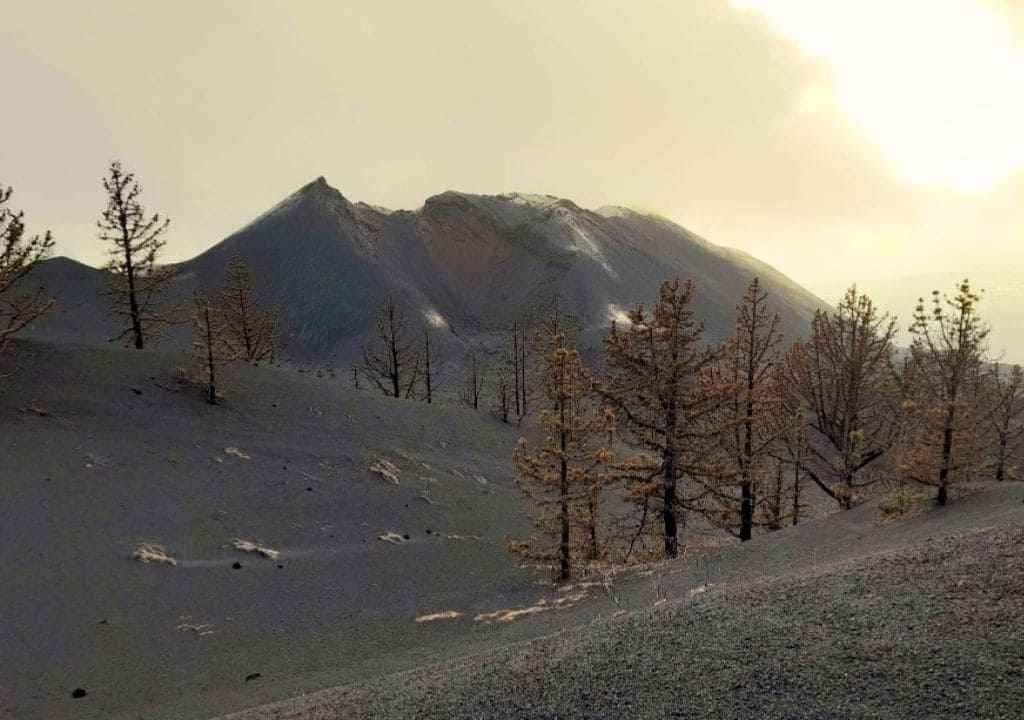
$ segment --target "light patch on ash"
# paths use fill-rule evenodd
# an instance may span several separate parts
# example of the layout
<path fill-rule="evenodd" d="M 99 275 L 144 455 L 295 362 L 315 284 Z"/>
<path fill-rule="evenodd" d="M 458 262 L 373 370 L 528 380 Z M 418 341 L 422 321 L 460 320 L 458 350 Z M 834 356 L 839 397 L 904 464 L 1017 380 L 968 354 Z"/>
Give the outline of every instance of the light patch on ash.
<path fill-rule="evenodd" d="M 142 543 L 137 545 L 133 553 L 133 558 L 143 563 L 167 564 L 173 567 L 177 565 L 177 562 L 162 545 L 147 543 Z"/>
<path fill-rule="evenodd" d="M 608 306 L 608 319 L 617 323 L 628 326 L 633 324 L 628 313 L 616 304 L 610 303 Z"/>
<path fill-rule="evenodd" d="M 233 447 L 226 447 L 224 450 L 224 454 L 236 457 L 243 460 L 250 460 L 251 456 L 240 449 L 232 446 Z"/>
<path fill-rule="evenodd" d="M 399 485 L 399 470 L 396 465 L 385 459 L 378 459 L 369 467 L 369 471 L 379 475 L 386 481 L 395 485 Z"/>
<path fill-rule="evenodd" d="M 573 607 L 588 596 L 586 592 L 562 596 L 550 603 L 547 599 L 541 599 L 533 605 L 524 607 L 503 609 L 490 613 L 482 613 L 475 616 L 474 621 L 486 624 L 497 622 L 502 623 L 510 623 L 519 618 L 558 609 L 567 609 Z"/>
<path fill-rule="evenodd" d="M 388 532 L 378 536 L 378 539 L 393 544 L 403 544 L 409 540 L 408 535 L 403 535 L 393 531 Z"/>
<path fill-rule="evenodd" d="M 265 558 L 273 560 L 279 558 L 280 552 L 270 548 L 248 540 L 236 539 L 233 543 L 233 547 L 237 550 L 244 552 L 258 554 Z"/>
<path fill-rule="evenodd" d="M 448 321 L 439 313 L 433 309 L 424 310 L 424 315 L 427 321 L 432 327 L 439 328 L 448 328 Z"/>
<path fill-rule="evenodd" d="M 708 583 L 705 583 L 693 588 L 689 590 L 688 595 L 691 599 L 699 595 L 703 594 L 712 589 L 713 585 Z"/>
<path fill-rule="evenodd" d="M 557 215 L 562 224 L 572 232 L 575 240 L 573 247 L 574 251 L 586 255 L 599 263 L 608 275 L 612 277 L 617 277 L 617 273 L 612 268 L 597 242 L 571 211 L 560 209 Z"/>
<path fill-rule="evenodd" d="M 457 619 L 464 614 L 458 611 L 451 610 L 447 611 L 418 616 L 414 619 L 416 623 L 426 623 L 441 620 Z"/>

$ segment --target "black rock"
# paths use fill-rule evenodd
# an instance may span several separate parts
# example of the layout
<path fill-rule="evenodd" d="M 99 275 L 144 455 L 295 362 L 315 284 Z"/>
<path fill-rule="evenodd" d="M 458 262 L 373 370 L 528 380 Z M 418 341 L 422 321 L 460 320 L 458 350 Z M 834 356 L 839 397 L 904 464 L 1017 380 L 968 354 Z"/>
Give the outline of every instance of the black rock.
<path fill-rule="evenodd" d="M 237 561 L 232 564 L 232 568 L 237 570 L 242 568 L 242 564 Z"/>
<path fill-rule="evenodd" d="M 261 677 L 261 673 L 257 672 L 256 673 L 252 673 L 248 675 L 245 677 L 245 681 L 248 682 L 257 679 Z"/>
<path fill-rule="evenodd" d="M 87 695 L 87 691 L 83 688 L 79 687 L 74 689 L 71 694 L 72 698 L 79 699 L 84 697 Z"/>

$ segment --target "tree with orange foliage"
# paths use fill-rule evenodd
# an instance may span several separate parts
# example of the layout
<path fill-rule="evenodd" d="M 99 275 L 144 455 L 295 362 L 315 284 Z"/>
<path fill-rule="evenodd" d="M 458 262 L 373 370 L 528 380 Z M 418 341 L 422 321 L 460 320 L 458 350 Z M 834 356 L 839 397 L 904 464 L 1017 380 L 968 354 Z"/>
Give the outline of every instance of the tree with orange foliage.
<path fill-rule="evenodd" d="M 876 481 L 878 477 L 869 477 L 865 471 L 891 448 L 898 431 L 898 391 L 892 362 L 896 320 L 879 312 L 871 299 L 852 286 L 847 292 L 834 311 L 818 311 L 813 318 L 809 340 L 796 345 L 787 367 L 789 383 L 807 411 L 812 435 L 806 447 L 808 458 L 802 466 L 805 473 L 844 510 L 855 505 L 858 492 Z"/>
<path fill-rule="evenodd" d="M 759 489 L 772 483 L 773 497 L 782 496 L 781 473 L 773 457 L 774 447 L 782 429 L 779 419 L 780 402 L 772 374 L 778 362 L 781 337 L 779 316 L 768 311 L 766 294 L 755 276 L 738 305 L 733 335 L 721 351 L 718 361 L 711 371 L 718 381 L 713 386 L 728 390 L 724 402 L 719 405 L 715 413 L 719 427 L 715 437 L 720 461 L 714 476 L 708 481 L 707 516 L 716 524 L 745 541 L 752 539 L 759 500 L 766 501 L 771 498 L 759 498 Z M 777 514 L 770 513 L 768 524 L 778 522 Z"/>
<path fill-rule="evenodd" d="M 600 395 L 617 414 L 623 440 L 641 452 L 619 465 L 630 477 L 626 498 L 644 509 L 641 531 L 650 509 L 661 512 L 664 555 L 675 558 L 679 552 L 678 513 L 687 500 L 680 492 L 680 483 L 688 476 L 707 475 L 709 437 L 706 420 L 722 400 L 722 389 L 705 381 L 709 369 L 718 359 L 718 351 L 702 344 L 703 324 L 696 320 L 692 307 L 695 290 L 693 281 L 681 282 L 677 279 L 664 282 L 660 287 L 658 301 L 650 314 L 641 305 L 629 313 L 628 322 L 607 335 L 605 342 L 608 377 L 596 386 Z"/>
<path fill-rule="evenodd" d="M 540 414 L 544 437 L 541 447 L 532 453 L 526 439 L 521 439 L 513 459 L 521 476 L 519 486 L 538 508 L 534 523 L 544 536 L 556 538 L 556 543 L 544 539 L 516 540 L 508 542 L 508 549 L 516 555 L 557 565 L 559 581 L 569 579 L 573 567 L 582 559 L 595 560 L 601 555 L 598 516 L 601 491 L 613 476 L 608 471 L 611 459 L 609 451 L 598 444 L 606 421 L 590 402 L 592 379 L 575 348 L 558 347 L 548 356 L 545 395 L 551 405 Z"/>
<path fill-rule="evenodd" d="M 976 478 L 982 470 L 991 439 L 987 426 L 994 403 L 986 390 L 988 370 L 985 359 L 985 341 L 989 331 L 978 313 L 979 296 L 965 279 L 959 283 L 955 297 L 940 296 L 939 291 L 933 291 L 929 310 L 923 299 L 919 299 L 910 330 L 913 336 L 910 354 L 904 366 L 903 381 L 905 392 L 903 432 L 895 454 L 896 466 L 904 477 L 918 483 L 936 487 L 936 503 L 941 506 L 947 504 L 949 488 L 953 483 Z"/>

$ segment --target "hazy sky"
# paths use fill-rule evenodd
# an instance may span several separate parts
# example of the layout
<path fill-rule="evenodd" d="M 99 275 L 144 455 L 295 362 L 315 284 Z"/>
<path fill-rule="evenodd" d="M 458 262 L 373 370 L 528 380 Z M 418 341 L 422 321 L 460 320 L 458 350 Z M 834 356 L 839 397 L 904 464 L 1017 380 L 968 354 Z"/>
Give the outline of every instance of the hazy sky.
<path fill-rule="evenodd" d="M 851 281 L 878 281 L 895 274 L 1024 267 L 1024 13 L 1015 4 L 961 0 L 732 0 L 515 0 L 212 2 L 50 2 L 34 0 L 0 8 L 0 66 L 5 94 L 0 126 L 0 182 L 12 185 L 33 229 L 53 229 L 59 252 L 97 265 L 102 259 L 93 224 L 103 202 L 99 180 L 109 159 L 120 158 L 144 180 L 148 205 L 172 216 L 167 260 L 184 259 L 218 241 L 301 185 L 322 174 L 349 198 L 395 208 L 418 208 L 428 196 L 450 189 L 491 194 L 516 190 L 568 196 L 586 207 L 620 204 L 655 210 L 718 243 L 744 248 L 830 300 Z"/>

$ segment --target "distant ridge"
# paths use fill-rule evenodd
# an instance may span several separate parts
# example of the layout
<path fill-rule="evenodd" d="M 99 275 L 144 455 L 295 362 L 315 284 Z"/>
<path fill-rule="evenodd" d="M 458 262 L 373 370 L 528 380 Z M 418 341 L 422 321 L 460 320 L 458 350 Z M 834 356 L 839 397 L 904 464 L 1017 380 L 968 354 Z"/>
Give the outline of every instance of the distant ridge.
<path fill-rule="evenodd" d="M 775 269 L 741 251 L 717 246 L 662 217 L 617 206 L 588 210 L 565 198 L 524 193 L 480 195 L 449 191 L 430 197 L 416 211 L 390 210 L 348 200 L 322 176 L 305 185 L 207 251 L 177 266 L 181 273 L 175 291 L 185 297 L 194 290 L 219 285 L 227 259 L 238 254 L 249 264 L 266 300 L 280 308 L 288 331 L 288 350 L 294 357 L 317 362 L 347 362 L 356 357 L 377 306 L 389 294 L 438 327 L 438 352 L 454 358 L 472 347 L 494 347 L 496 334 L 526 309 L 558 296 L 564 308 L 578 316 L 584 327 L 584 344 L 595 345 L 614 317 L 639 302 L 650 303 L 662 279 L 678 276 L 694 278 L 698 285 L 697 309 L 711 340 L 722 340 L 730 331 L 735 306 L 751 277 L 760 276 L 789 337 L 803 336 L 814 311 L 825 303 Z M 56 295 L 62 309 L 32 331 L 35 336 L 61 341 L 104 342 L 111 334 L 102 292 L 103 272 L 64 258 L 44 262 L 35 275 Z M 184 344 L 181 334 L 170 343 Z"/>

